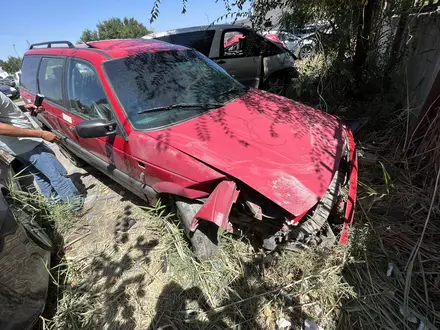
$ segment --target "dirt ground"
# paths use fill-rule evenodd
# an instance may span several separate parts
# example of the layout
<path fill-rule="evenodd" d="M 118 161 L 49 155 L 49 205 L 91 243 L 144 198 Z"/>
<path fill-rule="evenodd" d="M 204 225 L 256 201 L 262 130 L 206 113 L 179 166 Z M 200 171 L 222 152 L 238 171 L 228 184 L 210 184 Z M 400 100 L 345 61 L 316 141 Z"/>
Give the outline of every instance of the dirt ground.
<path fill-rule="evenodd" d="M 64 251 L 69 270 L 75 273 L 68 278 L 78 278 L 78 282 L 69 283 L 71 287 L 80 291 L 84 287 L 83 297 L 84 309 L 88 310 L 87 305 L 94 305 L 90 315 L 83 315 L 89 318 L 90 329 L 146 329 L 154 315 L 155 303 L 167 281 L 167 274 L 163 270 L 163 262 L 159 259 L 161 246 L 156 220 L 140 207 L 147 206 L 144 202 L 97 170 L 88 166 L 83 169 L 76 167 L 60 153 L 56 146 L 52 146 L 58 157 L 80 188 L 90 196 L 94 194 L 97 198 L 90 209 L 78 219 L 71 219 L 75 222 L 64 236 Z M 70 306 L 58 307 L 58 312 L 69 313 Z M 75 320 L 80 324 L 85 320 Z"/>

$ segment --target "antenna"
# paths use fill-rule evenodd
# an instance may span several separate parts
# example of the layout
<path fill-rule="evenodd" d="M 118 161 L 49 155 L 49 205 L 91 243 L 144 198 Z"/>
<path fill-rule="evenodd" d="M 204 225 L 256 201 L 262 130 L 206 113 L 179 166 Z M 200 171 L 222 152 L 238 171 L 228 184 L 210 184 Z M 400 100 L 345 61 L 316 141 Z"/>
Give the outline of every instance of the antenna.
<path fill-rule="evenodd" d="M 14 45 L 13 43 L 13 48 L 18 58 L 19 57 L 20 57 L 16 49 L 15 43 Z"/>

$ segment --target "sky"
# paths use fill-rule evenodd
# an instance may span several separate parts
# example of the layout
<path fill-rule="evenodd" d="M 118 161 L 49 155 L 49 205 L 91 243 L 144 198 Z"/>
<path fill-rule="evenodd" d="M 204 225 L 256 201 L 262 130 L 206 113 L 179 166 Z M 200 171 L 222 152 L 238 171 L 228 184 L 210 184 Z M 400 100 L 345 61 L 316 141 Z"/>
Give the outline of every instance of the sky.
<path fill-rule="evenodd" d="M 227 12 L 222 1 L 208 0 L 187 0 L 187 14 L 181 14 L 182 6 L 182 0 L 161 0 L 160 15 L 151 26 L 149 22 L 153 0 L 54 0 L 20 0 L 18 3 L 14 1 L 6 1 L 1 5 L 0 28 L 0 59 L 6 60 L 8 56 L 22 56 L 28 47 L 27 40 L 31 43 L 53 40 L 68 40 L 72 42 L 78 41 L 84 29 L 95 29 L 97 23 L 112 17 L 133 17 L 144 24 L 147 28 L 157 31 L 211 23 Z M 16 13 L 14 16 L 6 13 Z"/>

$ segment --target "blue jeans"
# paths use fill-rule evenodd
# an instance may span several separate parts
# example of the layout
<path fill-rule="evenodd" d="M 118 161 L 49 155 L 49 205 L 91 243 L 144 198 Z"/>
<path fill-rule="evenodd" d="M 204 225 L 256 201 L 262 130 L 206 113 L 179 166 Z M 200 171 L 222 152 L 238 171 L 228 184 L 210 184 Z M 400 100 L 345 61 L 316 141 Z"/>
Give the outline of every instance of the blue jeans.
<path fill-rule="evenodd" d="M 54 153 L 45 143 L 41 143 L 29 152 L 15 156 L 17 159 L 21 161 L 34 176 L 41 193 L 47 198 L 66 203 L 71 203 L 74 209 L 82 206 L 83 198 L 71 179 L 67 176 L 67 172 L 63 165 L 59 162 Z"/>

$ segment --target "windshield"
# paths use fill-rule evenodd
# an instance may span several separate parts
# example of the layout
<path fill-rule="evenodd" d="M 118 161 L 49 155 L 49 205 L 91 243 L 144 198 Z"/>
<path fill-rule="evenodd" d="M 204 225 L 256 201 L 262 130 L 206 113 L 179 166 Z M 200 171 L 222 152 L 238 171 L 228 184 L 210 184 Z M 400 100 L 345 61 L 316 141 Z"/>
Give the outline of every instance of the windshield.
<path fill-rule="evenodd" d="M 132 125 L 137 129 L 152 129 L 174 124 L 202 114 L 214 108 L 212 104 L 220 106 L 235 99 L 245 93 L 246 88 L 226 73 L 222 68 L 194 50 L 178 50 L 141 54 L 113 60 L 104 63 L 103 67 Z"/>

